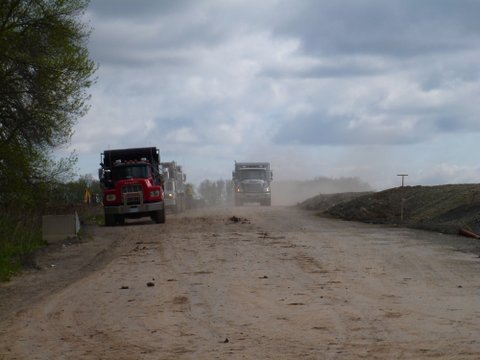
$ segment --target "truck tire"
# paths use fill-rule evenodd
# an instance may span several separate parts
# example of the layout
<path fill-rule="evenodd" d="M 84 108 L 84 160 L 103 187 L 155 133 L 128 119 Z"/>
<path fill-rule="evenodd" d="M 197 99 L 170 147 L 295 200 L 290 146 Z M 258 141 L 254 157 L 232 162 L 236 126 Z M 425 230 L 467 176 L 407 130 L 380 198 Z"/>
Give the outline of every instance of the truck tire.
<path fill-rule="evenodd" d="M 154 222 L 157 223 L 161 223 L 161 224 L 165 223 L 166 219 L 165 212 L 164 208 L 163 210 L 158 210 L 153 213 L 152 213 L 151 217 Z"/>
<path fill-rule="evenodd" d="M 269 200 L 265 200 L 261 202 L 261 206 L 271 206 L 271 199 L 267 199 Z"/>
<path fill-rule="evenodd" d="M 115 226 L 116 224 L 116 222 L 115 215 L 109 214 L 105 214 L 105 226 Z"/>

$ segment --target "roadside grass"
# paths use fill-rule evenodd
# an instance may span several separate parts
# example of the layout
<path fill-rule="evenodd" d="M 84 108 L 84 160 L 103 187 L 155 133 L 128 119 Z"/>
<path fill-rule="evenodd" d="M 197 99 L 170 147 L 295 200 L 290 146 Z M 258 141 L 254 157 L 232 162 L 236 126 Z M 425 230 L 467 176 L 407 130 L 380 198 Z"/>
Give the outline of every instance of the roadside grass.
<path fill-rule="evenodd" d="M 3 282 L 7 281 L 15 274 L 21 270 L 25 263 L 25 259 L 36 249 L 45 245 L 41 235 L 41 229 L 32 222 L 26 224 L 14 219 L 10 216 L 3 214 L 0 217 L 0 281 Z"/>
<path fill-rule="evenodd" d="M 38 214 L 32 213 L 24 213 L 20 215 L 12 213 L 0 213 L 0 282 L 4 282 L 10 280 L 12 276 L 20 272 L 22 268 L 29 265 L 30 255 L 37 249 L 47 246 L 49 244 L 42 237 L 41 222 Z M 58 206 L 46 209 L 44 213 L 57 214 L 62 214 L 71 213 L 77 211 L 82 224 L 100 226 L 104 225 L 103 208 L 100 206 L 92 206 L 80 204 L 63 207 Z M 80 233 L 77 235 L 81 238 L 88 238 L 81 227 Z"/>
<path fill-rule="evenodd" d="M 82 223 L 90 225 L 94 225 L 103 226 L 104 224 L 103 207 L 101 206 L 91 206 L 85 205 L 76 210 L 77 211 Z"/>

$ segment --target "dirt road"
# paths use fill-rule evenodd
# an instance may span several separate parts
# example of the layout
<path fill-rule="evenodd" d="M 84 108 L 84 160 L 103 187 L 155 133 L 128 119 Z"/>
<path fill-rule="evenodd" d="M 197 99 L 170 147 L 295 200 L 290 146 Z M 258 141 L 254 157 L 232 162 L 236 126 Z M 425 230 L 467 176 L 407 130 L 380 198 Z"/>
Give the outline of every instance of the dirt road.
<path fill-rule="evenodd" d="M 459 242 L 474 241 L 447 235 L 319 218 L 311 213 L 289 208 L 242 207 L 244 208 L 200 210 L 169 217 L 165 226 L 139 222 L 122 227 L 95 229 L 94 238 L 85 243 L 68 246 L 38 259 L 43 270 L 36 270 L 0 288 L 5 296 L 2 300 L 0 330 L 0 359 L 335 359 L 478 359 L 480 355 L 480 262 L 478 255 L 455 250 Z M 91 256 L 95 248 L 102 251 L 95 261 L 81 261 L 85 248 Z M 26 290 L 24 284 L 43 284 L 51 284 L 42 291 Z M 55 255 L 57 267 L 47 266 Z M 79 269 L 74 274 L 66 269 L 70 265 Z"/>

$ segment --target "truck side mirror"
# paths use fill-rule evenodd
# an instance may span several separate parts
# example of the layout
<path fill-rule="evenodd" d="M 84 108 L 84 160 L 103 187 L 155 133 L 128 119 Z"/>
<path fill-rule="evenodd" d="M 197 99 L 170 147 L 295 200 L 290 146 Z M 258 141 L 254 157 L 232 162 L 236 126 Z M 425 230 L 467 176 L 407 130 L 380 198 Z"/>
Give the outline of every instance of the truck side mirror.
<path fill-rule="evenodd" d="M 232 178 L 235 178 L 235 171 L 233 171 L 232 174 Z"/>
<path fill-rule="evenodd" d="M 101 183 L 102 181 L 103 183 L 104 177 L 104 170 L 103 168 L 99 168 L 98 171 L 98 177 Z"/>
<path fill-rule="evenodd" d="M 273 173 L 274 172 L 270 171 L 270 180 L 273 180 Z"/>

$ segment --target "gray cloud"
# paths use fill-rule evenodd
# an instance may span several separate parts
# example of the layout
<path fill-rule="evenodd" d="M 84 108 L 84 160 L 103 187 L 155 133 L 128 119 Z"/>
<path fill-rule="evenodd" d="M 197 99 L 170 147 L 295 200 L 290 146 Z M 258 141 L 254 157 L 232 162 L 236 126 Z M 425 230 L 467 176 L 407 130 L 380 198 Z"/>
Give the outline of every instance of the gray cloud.
<path fill-rule="evenodd" d="M 187 10 L 196 1 L 192 0 L 164 0 L 160 1 L 144 0 L 138 0 L 134 1 L 128 0 L 101 0 L 99 1 L 91 1 L 89 8 L 90 11 L 102 18 L 134 18 L 140 21 L 157 17 L 159 13 L 164 16 Z"/>
<path fill-rule="evenodd" d="M 329 64 L 325 64 L 308 66 L 298 69 L 293 69 L 276 67 L 266 68 L 258 75 L 273 78 L 288 78 L 292 77 L 303 78 L 343 78 L 364 77 L 381 74 L 388 70 L 384 67 L 378 64 L 354 61 L 334 62 L 333 61 Z"/>
<path fill-rule="evenodd" d="M 466 0 L 454 1 L 439 1 L 433 0 L 417 1 L 413 0 L 389 1 L 378 0 L 364 1 L 322 1 L 309 0 L 291 4 L 289 13 L 280 18 L 275 27 L 278 34 L 301 37 L 304 51 L 317 55 L 331 55 L 364 54 L 399 57 L 415 57 L 425 54 L 466 49 L 479 43 L 480 26 L 475 14 L 480 13 L 480 3 Z"/>
<path fill-rule="evenodd" d="M 421 131 L 420 126 L 413 128 L 403 128 L 400 119 L 390 119 L 395 121 L 360 124 L 355 125 L 356 119 L 342 116 L 331 116 L 321 113 L 317 113 L 306 117 L 289 121 L 283 124 L 275 135 L 274 140 L 276 144 L 285 144 L 326 145 L 343 146 L 347 144 L 351 146 L 364 145 L 401 145 L 412 144 L 422 140 L 430 136 Z M 397 126 L 393 125 L 397 121 Z"/>
<path fill-rule="evenodd" d="M 304 0 L 300 1 L 280 0 L 198 0 L 168 1 L 92 0 L 86 17 L 94 28 L 89 46 L 93 57 L 100 65 L 99 80 L 92 90 L 92 109 L 77 127 L 73 147 L 99 153 L 106 146 L 104 133 L 109 133 L 109 146 L 159 145 L 168 156 L 190 157 L 207 165 L 211 160 L 230 165 L 230 158 L 252 157 L 294 153 L 313 159 L 326 148 L 337 157 L 342 153 L 353 153 L 357 147 L 374 146 L 384 152 L 401 147 L 406 158 L 415 156 L 415 148 L 421 145 L 424 152 L 433 152 L 427 163 L 446 162 L 440 138 L 462 139 L 480 131 L 478 116 L 480 112 L 480 23 L 477 19 L 480 9 L 480 2 L 471 0 L 364 0 Z M 354 170 L 371 174 L 368 158 L 360 164 L 347 155 L 340 168 L 335 166 L 339 159 L 333 159 L 319 168 L 333 172 L 316 175 L 355 176 Z M 460 140 L 454 145 L 460 161 L 470 158 L 471 150 Z M 217 173 L 232 171 L 212 165 Z M 418 160 L 414 165 L 420 168 L 427 166 Z M 453 162 L 457 159 L 449 155 L 448 161 Z M 442 169 L 456 168 L 447 164 Z M 452 172 L 443 171 L 447 178 Z"/>

